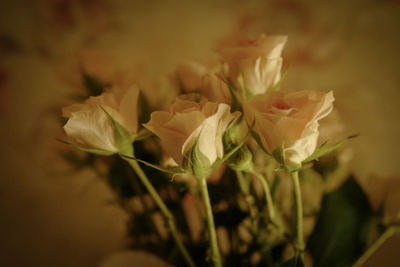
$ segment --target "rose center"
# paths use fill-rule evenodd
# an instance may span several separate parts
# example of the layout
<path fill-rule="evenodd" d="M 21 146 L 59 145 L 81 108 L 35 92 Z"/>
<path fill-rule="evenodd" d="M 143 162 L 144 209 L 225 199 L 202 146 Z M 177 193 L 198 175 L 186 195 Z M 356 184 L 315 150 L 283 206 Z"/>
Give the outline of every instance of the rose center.
<path fill-rule="evenodd" d="M 274 107 L 278 109 L 285 110 L 287 110 L 291 108 L 290 106 L 284 103 L 280 102 L 276 103 L 274 103 L 273 106 Z"/>

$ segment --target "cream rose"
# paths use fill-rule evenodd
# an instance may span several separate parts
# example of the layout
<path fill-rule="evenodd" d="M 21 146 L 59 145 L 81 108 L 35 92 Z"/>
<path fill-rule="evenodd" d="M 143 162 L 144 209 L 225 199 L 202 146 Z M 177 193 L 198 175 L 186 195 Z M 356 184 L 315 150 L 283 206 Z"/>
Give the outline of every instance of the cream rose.
<path fill-rule="evenodd" d="M 267 152 L 272 153 L 277 149 L 282 147 L 285 164 L 299 164 L 314 152 L 316 148 L 319 134 L 318 129 L 319 126 L 318 121 L 330 113 L 333 107 L 334 96 L 332 92 L 325 93 L 314 91 L 300 91 L 287 93 L 279 92 L 273 92 L 268 95 L 259 95 L 254 97 L 245 107 L 245 114 L 249 123 L 254 125 L 254 130 L 259 136 L 262 145 Z"/>
<path fill-rule="evenodd" d="M 120 150 L 117 144 L 113 124 L 110 116 L 122 126 L 128 132 L 132 139 L 132 142 L 137 131 L 138 123 L 138 114 L 137 105 L 139 90 L 135 85 L 126 89 L 115 87 L 99 96 L 89 98 L 82 104 L 76 104 L 63 108 L 62 112 L 64 117 L 69 118 L 64 127 L 65 132 L 81 147 L 89 149 L 93 149 L 116 153 Z"/>
<path fill-rule="evenodd" d="M 228 47 L 221 49 L 220 53 L 229 66 L 228 75 L 231 82 L 238 88 L 249 91 L 252 95 L 263 94 L 271 87 L 278 83 L 281 77 L 282 58 L 281 55 L 283 48 L 287 40 L 287 36 L 274 36 L 266 37 L 265 35 L 261 35 L 257 40 L 249 40 L 237 46 L 232 47 Z"/>
<path fill-rule="evenodd" d="M 223 148 L 222 137 L 226 128 L 241 114 L 238 112 L 230 113 L 230 106 L 222 103 L 209 102 L 202 98 L 198 101 L 188 100 L 186 95 L 177 98 L 169 111 L 156 111 L 152 113 L 150 121 L 144 126 L 158 136 L 168 152 L 179 165 L 183 166 L 184 157 L 193 147 L 197 141 L 199 151 L 207 158 L 210 164 L 214 163 L 216 159 L 223 157 Z"/>
<path fill-rule="evenodd" d="M 219 67 L 211 68 L 211 69 L 201 64 L 196 62 L 190 61 L 179 65 L 176 70 L 176 77 L 182 88 L 186 93 L 193 92 L 197 91 L 198 92 L 209 100 L 214 102 L 223 103 L 230 105 L 231 103 L 231 95 L 229 89 L 225 83 L 216 75 L 219 71 Z"/>

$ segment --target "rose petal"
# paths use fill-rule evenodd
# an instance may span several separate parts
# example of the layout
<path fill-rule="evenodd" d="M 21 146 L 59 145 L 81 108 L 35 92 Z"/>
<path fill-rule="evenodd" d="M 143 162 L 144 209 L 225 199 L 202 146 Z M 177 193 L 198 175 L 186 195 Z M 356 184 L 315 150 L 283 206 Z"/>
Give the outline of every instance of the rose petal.
<path fill-rule="evenodd" d="M 65 125 L 64 128 L 65 132 L 81 145 L 87 148 L 94 148 L 108 151 L 117 152 L 118 150 L 115 143 L 114 133 L 111 120 L 101 107 L 97 105 L 85 105 L 82 109 L 71 113 L 71 117 Z"/>

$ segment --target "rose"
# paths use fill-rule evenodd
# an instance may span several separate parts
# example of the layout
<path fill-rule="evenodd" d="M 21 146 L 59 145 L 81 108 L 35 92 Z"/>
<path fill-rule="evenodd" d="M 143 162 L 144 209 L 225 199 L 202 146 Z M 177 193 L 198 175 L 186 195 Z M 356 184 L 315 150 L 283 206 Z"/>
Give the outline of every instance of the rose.
<path fill-rule="evenodd" d="M 104 92 L 100 96 L 90 97 L 82 104 L 76 104 L 63 108 L 62 112 L 64 117 L 69 118 L 64 127 L 65 132 L 82 148 L 102 151 L 109 154 L 121 152 L 120 141 L 125 141 L 116 139 L 115 127 L 113 120 L 123 127 L 132 142 L 137 131 L 138 118 L 137 103 L 139 93 L 139 89 L 135 85 L 125 89 L 114 87 L 108 92 Z"/>
<path fill-rule="evenodd" d="M 205 65 L 192 61 L 186 62 L 179 65 L 176 70 L 176 77 L 182 88 L 186 93 L 197 91 L 203 96 L 207 98 L 210 101 L 221 103 L 224 103 L 230 105 L 231 103 L 231 95 L 227 86 L 217 75 L 220 69 L 217 65 L 213 68 L 207 68 Z"/>
<path fill-rule="evenodd" d="M 282 60 L 281 55 L 282 51 L 287 39 L 287 36 L 274 36 L 266 37 L 265 35 L 261 35 L 257 40 L 249 40 L 237 46 L 222 48 L 220 53 L 229 66 L 228 76 L 230 81 L 238 88 L 242 90 L 246 90 L 254 95 L 265 93 L 268 89 L 278 83 L 281 77 Z"/>
<path fill-rule="evenodd" d="M 288 164 L 299 164 L 314 152 L 316 148 L 319 134 L 318 129 L 318 121 L 329 114 L 333 107 L 332 102 L 334 101 L 333 92 L 325 93 L 314 91 L 300 91 L 287 93 L 279 92 L 273 92 L 268 95 L 259 95 L 254 97 L 250 102 L 245 105 L 245 115 L 250 125 L 254 124 L 253 130 L 258 134 L 261 144 L 266 151 L 275 155 L 277 151 L 283 156 L 283 163 Z"/>
<path fill-rule="evenodd" d="M 158 136 L 168 152 L 179 165 L 184 167 L 184 158 L 197 144 L 199 153 L 207 159 L 209 164 L 215 163 L 216 159 L 223 157 L 223 148 L 222 137 L 225 129 L 239 116 L 240 112 L 230 113 L 230 106 L 223 103 L 208 102 L 203 97 L 198 101 L 192 100 L 195 94 L 178 97 L 169 111 L 156 111 L 152 113 L 150 121 L 143 126 Z"/>

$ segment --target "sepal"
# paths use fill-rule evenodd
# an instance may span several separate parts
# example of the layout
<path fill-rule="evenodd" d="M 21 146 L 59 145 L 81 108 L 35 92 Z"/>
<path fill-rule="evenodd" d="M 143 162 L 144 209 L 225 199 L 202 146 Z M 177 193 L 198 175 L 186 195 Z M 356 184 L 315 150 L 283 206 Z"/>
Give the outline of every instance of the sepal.
<path fill-rule="evenodd" d="M 328 141 L 326 141 L 318 148 L 314 151 L 314 153 L 304 160 L 303 163 L 309 162 L 315 160 L 316 160 L 324 155 L 333 151 L 340 147 L 342 145 L 349 140 L 354 138 L 358 136 L 358 134 L 356 134 L 347 137 L 336 143 L 332 145 L 327 146 Z"/>
<path fill-rule="evenodd" d="M 198 138 L 197 139 L 194 145 L 191 150 L 187 152 L 184 156 L 183 165 L 184 169 L 194 174 L 195 177 L 199 179 L 205 179 L 208 173 L 208 171 L 211 167 L 211 164 L 208 158 L 200 152 Z"/>
<path fill-rule="evenodd" d="M 120 154 L 129 156 L 133 155 L 133 146 L 132 144 L 134 140 L 131 134 L 119 123 L 106 111 L 104 107 L 101 107 L 103 110 L 107 115 L 111 121 L 114 129 L 114 136 L 116 145 Z"/>
<path fill-rule="evenodd" d="M 178 167 L 178 166 L 165 168 L 148 162 L 134 157 L 121 154 L 121 157 L 124 158 L 134 160 L 143 164 L 147 166 L 162 172 L 172 175 L 172 179 L 173 178 L 177 175 L 183 174 L 186 173 L 182 168 Z"/>
<path fill-rule="evenodd" d="M 86 152 L 90 153 L 104 156 L 108 156 L 116 153 L 117 152 L 104 150 L 99 149 L 95 149 L 85 148 L 72 143 L 70 143 L 66 141 L 56 138 L 56 140 L 64 144 L 69 145 L 75 148 L 76 149 Z"/>
<path fill-rule="evenodd" d="M 285 70 L 285 71 L 282 75 L 280 79 L 276 84 L 272 86 L 271 90 L 276 92 L 280 91 L 281 89 L 282 84 L 285 79 L 288 72 L 288 70 Z M 267 94 L 270 91 L 270 90 L 267 90 Z"/>

